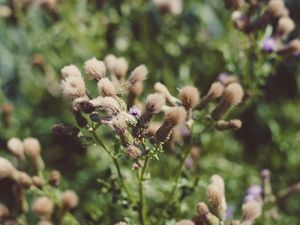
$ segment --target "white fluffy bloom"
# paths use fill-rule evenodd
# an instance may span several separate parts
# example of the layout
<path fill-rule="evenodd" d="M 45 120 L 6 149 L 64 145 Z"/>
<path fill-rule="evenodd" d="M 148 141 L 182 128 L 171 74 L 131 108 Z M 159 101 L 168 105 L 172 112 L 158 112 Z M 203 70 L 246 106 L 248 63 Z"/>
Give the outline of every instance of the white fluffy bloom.
<path fill-rule="evenodd" d="M 92 58 L 88 60 L 87 60 L 84 65 L 85 72 L 88 74 L 91 79 L 95 79 L 99 80 L 103 78 L 105 75 L 106 71 L 106 67 L 103 61 L 97 60 L 96 58 Z"/>
<path fill-rule="evenodd" d="M 74 65 L 69 65 L 67 66 L 66 66 L 61 69 L 61 73 L 63 77 L 63 78 L 67 79 L 65 78 L 72 77 L 81 77 L 81 73 L 79 69 Z"/>
<path fill-rule="evenodd" d="M 71 77 L 67 77 L 67 78 L 61 81 L 61 85 L 63 94 L 64 96 L 69 97 L 75 99 L 75 98 L 84 97 L 86 93 L 85 92 L 86 89 L 84 81 L 82 77 L 78 77 L 72 76 Z"/>

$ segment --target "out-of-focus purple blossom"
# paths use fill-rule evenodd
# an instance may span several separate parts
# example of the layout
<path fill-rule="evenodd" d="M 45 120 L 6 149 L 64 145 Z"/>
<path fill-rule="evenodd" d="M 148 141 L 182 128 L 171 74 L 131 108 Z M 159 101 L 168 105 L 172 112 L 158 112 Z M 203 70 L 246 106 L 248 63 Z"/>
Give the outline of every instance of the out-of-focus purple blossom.
<path fill-rule="evenodd" d="M 228 206 L 226 212 L 226 218 L 228 219 L 232 219 L 233 217 L 234 211 L 234 207 L 230 206 Z"/>
<path fill-rule="evenodd" d="M 261 171 L 261 175 L 263 179 L 270 179 L 271 173 L 269 169 L 264 169 Z"/>
<path fill-rule="evenodd" d="M 248 196 L 249 195 L 253 195 L 255 197 L 261 197 L 262 191 L 263 191 L 261 186 L 257 185 L 253 185 L 249 187 L 247 191 Z"/>
<path fill-rule="evenodd" d="M 270 37 L 271 38 L 266 38 L 263 43 L 263 47 L 262 47 L 265 52 L 273 52 L 275 50 L 276 44 L 276 43 L 274 38 Z"/>
<path fill-rule="evenodd" d="M 141 110 L 135 106 L 131 107 L 129 110 L 129 114 L 130 114 L 135 117 L 138 118 L 141 116 Z"/>
<path fill-rule="evenodd" d="M 257 200 L 255 196 L 250 194 L 249 194 L 245 196 L 244 201 L 245 203 L 253 201 L 256 201 Z"/>
<path fill-rule="evenodd" d="M 219 73 L 218 79 L 220 82 L 224 84 L 228 78 L 229 76 L 229 74 L 227 73 L 221 73 L 220 75 Z"/>
<path fill-rule="evenodd" d="M 194 161 L 192 157 L 190 155 L 185 161 L 185 165 L 187 169 L 192 169 L 194 165 Z"/>
<path fill-rule="evenodd" d="M 190 134 L 190 132 L 187 126 L 183 126 L 181 129 L 181 135 L 184 137 L 188 137 Z"/>

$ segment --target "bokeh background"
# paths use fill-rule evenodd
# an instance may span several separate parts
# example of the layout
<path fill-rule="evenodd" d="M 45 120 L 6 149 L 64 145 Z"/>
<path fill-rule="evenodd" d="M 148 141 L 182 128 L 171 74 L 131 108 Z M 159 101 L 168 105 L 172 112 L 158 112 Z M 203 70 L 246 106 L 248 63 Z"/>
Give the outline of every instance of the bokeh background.
<path fill-rule="evenodd" d="M 129 62 L 130 70 L 143 63 L 149 68 L 150 74 L 146 84 L 146 90 L 151 91 L 155 81 L 162 81 L 173 93 L 185 84 L 195 84 L 204 94 L 221 72 L 231 72 L 241 77 L 243 71 L 240 67 L 244 59 L 241 53 L 242 34 L 234 28 L 230 18 L 230 11 L 226 10 L 222 0 L 183 0 L 183 13 L 176 15 L 160 12 L 150 0 L 77 0 L 59 1 L 55 8 L 28 0 L 0 0 L 0 102 L 1 112 L 0 135 L 0 155 L 10 158 L 5 144 L 9 138 L 14 136 L 22 138 L 33 136 L 40 140 L 43 148 L 43 156 L 49 168 L 59 169 L 64 177 L 62 187 L 72 187 L 80 196 L 80 205 L 74 212 L 81 224 L 111 224 L 120 218 L 121 212 L 111 204 L 108 195 L 97 181 L 99 177 L 104 178 L 110 176 L 105 159 L 95 151 L 87 151 L 78 139 L 69 137 L 57 137 L 52 134 L 51 129 L 55 123 L 75 124 L 70 107 L 70 102 L 63 99 L 60 93 L 60 70 L 64 65 L 75 64 L 81 68 L 84 61 L 94 56 L 100 59 L 110 53 L 125 57 Z M 215 132 L 204 135 L 201 139 L 202 145 L 197 174 L 204 180 L 214 173 L 222 175 L 226 182 L 226 194 L 230 205 L 236 214 L 239 214 L 239 209 L 248 186 L 258 181 L 260 172 L 263 168 L 269 168 L 272 172 L 272 184 L 275 193 L 300 181 L 300 100 L 300 87 L 299 58 L 290 58 L 270 69 L 267 64 L 262 72 L 267 78 L 259 87 L 261 96 L 235 114 L 243 121 L 243 127 L 237 132 Z M 300 224 L 300 194 L 295 194 L 290 198 L 279 203 L 281 216 L 279 224 Z M 300 0 L 289 0 L 285 2 L 298 28 L 290 36 L 295 37 L 299 36 L 300 19 Z M 171 171 L 161 172 L 157 163 L 157 171 L 153 171 L 159 179 L 170 176 Z M 194 206 L 195 197 L 181 203 L 181 207 Z M 199 201 L 206 191 L 199 189 L 195 195 Z M 192 215 L 195 210 L 191 207 L 186 215 Z M 175 164 L 176 160 L 172 158 L 169 164 Z M 154 192 L 152 204 L 157 200 Z"/>

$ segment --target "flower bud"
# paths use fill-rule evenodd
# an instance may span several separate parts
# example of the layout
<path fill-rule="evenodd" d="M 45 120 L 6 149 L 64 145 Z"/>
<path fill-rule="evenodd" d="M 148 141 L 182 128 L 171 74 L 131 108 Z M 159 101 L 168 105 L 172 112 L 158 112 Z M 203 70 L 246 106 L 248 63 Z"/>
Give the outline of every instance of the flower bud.
<path fill-rule="evenodd" d="M 83 97 L 86 95 L 86 90 L 85 83 L 82 77 L 76 76 L 70 76 L 61 81 L 61 86 L 63 95 L 66 97 L 72 98 L 74 99 L 78 98 Z"/>
<path fill-rule="evenodd" d="M 51 186 L 58 186 L 60 182 L 61 178 L 61 173 L 57 170 L 52 170 L 49 177 L 48 182 Z"/>
<path fill-rule="evenodd" d="M 114 73 L 114 68 L 117 61 L 117 57 L 116 56 L 112 54 L 109 54 L 105 56 L 104 61 L 106 66 L 110 73 Z"/>
<path fill-rule="evenodd" d="M 199 104 L 200 100 L 200 94 L 197 88 L 196 88 L 192 86 L 187 86 L 183 88 L 182 88 L 179 93 L 179 96 L 182 102 L 182 104 L 185 108 L 187 111 L 194 108 Z"/>
<path fill-rule="evenodd" d="M 0 203 L 0 221 L 3 219 L 7 218 L 8 216 L 9 218 L 9 214 L 10 214 L 8 209 L 5 204 Z"/>
<path fill-rule="evenodd" d="M 62 204 L 65 209 L 69 210 L 76 207 L 78 204 L 78 200 L 79 202 L 77 194 L 73 191 L 69 190 L 63 192 L 61 198 L 62 196 Z"/>
<path fill-rule="evenodd" d="M 220 82 L 214 82 L 211 86 L 206 95 L 202 98 L 200 103 L 197 108 L 199 109 L 203 109 L 208 103 L 216 98 L 220 97 L 223 93 L 224 89 L 224 85 Z"/>
<path fill-rule="evenodd" d="M 131 73 L 129 78 L 127 82 L 129 87 L 130 87 L 136 84 L 137 83 L 142 81 L 146 79 L 148 74 L 148 70 L 146 66 L 145 65 L 141 65 L 137 67 L 131 72 Z"/>
<path fill-rule="evenodd" d="M 38 215 L 40 217 L 46 219 L 50 218 L 50 217 L 52 213 L 54 208 L 54 204 L 53 204 L 52 200 L 47 197 L 40 197 L 35 199 L 32 205 L 32 211 Z"/>
<path fill-rule="evenodd" d="M 191 220 L 190 220 L 184 219 L 186 220 L 182 220 L 175 224 L 178 225 L 195 225 L 195 223 Z"/>
<path fill-rule="evenodd" d="M 168 110 L 165 114 L 164 122 L 156 132 L 155 135 L 156 140 L 158 143 L 167 141 L 173 128 L 177 125 L 178 125 L 184 122 L 186 117 L 186 113 L 183 107 L 172 107 L 172 108 Z"/>
<path fill-rule="evenodd" d="M 116 89 L 112 82 L 107 78 L 102 78 L 104 79 L 99 80 L 97 85 L 99 93 L 104 97 L 107 96 L 116 97 L 117 94 Z"/>
<path fill-rule="evenodd" d="M 63 78 L 66 79 L 70 77 L 79 77 L 81 78 L 82 76 L 80 70 L 74 65 L 70 65 L 66 66 L 61 69 L 61 73 Z"/>
<path fill-rule="evenodd" d="M 133 145 L 128 146 L 125 150 L 126 152 L 126 154 L 127 156 L 132 159 L 136 159 L 140 157 L 141 157 L 142 153 L 142 151 L 137 147 Z"/>
<path fill-rule="evenodd" d="M 212 113 L 212 117 L 215 121 L 216 120 L 223 116 L 229 108 L 237 105 L 241 103 L 242 99 L 243 99 L 244 93 L 243 89 L 240 84 L 236 83 L 230 83 L 225 89 L 221 99 L 219 103 L 215 109 Z"/>
<path fill-rule="evenodd" d="M 206 203 L 202 202 L 199 202 L 197 205 L 197 211 L 200 216 L 206 216 L 209 212 L 208 205 L 207 207 Z"/>
<path fill-rule="evenodd" d="M 261 205 L 256 201 L 246 202 L 242 207 L 243 217 L 243 221 L 242 225 L 245 222 L 252 222 L 258 217 L 261 215 Z"/>
<path fill-rule="evenodd" d="M 23 172 L 19 172 L 18 177 L 18 182 L 23 188 L 28 189 L 32 184 L 32 178 L 27 174 Z"/>
<path fill-rule="evenodd" d="M 97 60 L 96 58 L 92 58 L 88 60 L 84 63 L 84 68 L 86 73 L 91 79 L 100 80 L 105 76 L 106 71 L 106 67 L 103 61 Z"/>
<path fill-rule="evenodd" d="M 44 184 L 44 182 L 42 178 L 37 176 L 33 176 L 32 179 L 32 183 L 35 187 L 40 188 L 42 188 Z"/>
<path fill-rule="evenodd" d="M 284 36 L 290 34 L 295 28 L 295 24 L 293 20 L 289 17 L 288 16 L 284 16 L 279 19 L 276 31 L 276 35 L 279 36 Z"/>
<path fill-rule="evenodd" d="M 288 12 L 284 4 L 283 0 L 270 0 L 267 5 L 266 12 L 266 13 L 272 17 L 276 17 L 277 18 L 282 16 L 286 16 L 288 13 Z"/>
<path fill-rule="evenodd" d="M 14 138 L 10 138 L 7 143 L 7 146 L 10 152 L 11 152 L 19 159 L 23 159 L 24 157 L 24 150 L 22 141 L 18 138 L 12 137 Z"/>
<path fill-rule="evenodd" d="M 12 179 L 16 178 L 17 172 L 16 168 L 11 164 L 11 162 L 4 158 L 0 157 L 0 179 L 5 178 L 14 178 Z"/>
<path fill-rule="evenodd" d="M 121 57 L 116 59 L 113 71 L 114 75 L 116 76 L 118 80 L 124 80 L 125 77 L 127 73 L 128 69 L 128 64 L 126 60 L 123 58 Z"/>
<path fill-rule="evenodd" d="M 42 221 L 41 221 L 36 225 L 53 225 L 50 221 L 44 220 Z"/>

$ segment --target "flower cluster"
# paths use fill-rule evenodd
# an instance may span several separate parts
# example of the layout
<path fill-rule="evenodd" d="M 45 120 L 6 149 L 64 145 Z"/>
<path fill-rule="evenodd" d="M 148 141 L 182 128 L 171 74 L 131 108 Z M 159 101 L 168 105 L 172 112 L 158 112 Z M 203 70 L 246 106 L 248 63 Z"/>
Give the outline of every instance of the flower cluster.
<path fill-rule="evenodd" d="M 63 95 L 73 99 L 73 111 L 77 122 L 80 127 L 91 127 L 91 122 L 100 125 L 106 125 L 118 135 L 127 155 L 131 158 L 136 159 L 146 154 L 148 150 L 145 147 L 145 140 L 148 139 L 152 144 L 157 145 L 165 143 L 170 137 L 173 131 L 186 127 L 190 128 L 194 122 L 193 117 L 193 111 L 197 110 L 201 110 L 214 100 L 220 98 L 219 102 L 209 117 L 214 121 L 215 125 L 219 130 L 236 129 L 241 127 L 241 120 L 220 120 L 229 109 L 241 103 L 244 95 L 243 89 L 238 82 L 234 82 L 223 84 L 220 82 L 213 83 L 205 96 L 201 100 L 199 91 L 196 87 L 190 86 L 185 86 L 180 89 L 177 97 L 173 96 L 167 88 L 160 82 L 155 83 L 154 88 L 154 93 L 149 94 L 144 102 L 139 101 L 139 97 L 143 92 L 143 81 L 147 78 L 148 71 L 145 65 L 141 65 L 135 68 L 127 79 L 128 64 L 124 58 L 119 58 L 111 54 L 106 56 L 103 61 L 93 58 L 86 61 L 84 67 L 86 76 L 97 83 L 97 88 L 99 95 L 93 98 L 86 88 L 86 84 L 80 70 L 74 65 L 65 66 L 61 71 L 63 79 L 61 83 Z M 164 118 L 160 123 L 156 119 L 162 111 L 164 114 Z M 89 115 L 90 120 L 89 122 L 85 114 Z M 106 75 L 110 74 L 110 78 Z"/>
<path fill-rule="evenodd" d="M 300 55 L 300 40 L 296 39 L 288 41 L 289 34 L 295 29 L 295 24 L 293 20 L 289 17 L 289 11 L 286 7 L 283 0 L 257 1 L 230 0 L 226 0 L 226 5 L 234 10 L 232 14 L 232 19 L 237 29 L 238 29 L 250 35 L 264 29 L 268 26 L 272 29 L 271 35 L 264 38 L 263 45 L 263 50 L 267 52 L 276 52 L 280 54 L 287 55 Z"/>
<path fill-rule="evenodd" d="M 201 225 L 205 224 L 214 225 L 220 225 L 225 223 L 227 206 L 225 196 L 225 186 L 224 181 L 222 177 L 218 175 L 214 175 L 210 177 L 210 181 L 206 189 L 207 193 L 207 198 L 209 203 L 208 205 L 204 202 L 199 202 L 197 205 L 197 215 L 191 220 L 186 219 L 181 221 L 176 224 L 179 225 Z M 260 202 L 256 201 L 253 201 L 242 204 L 242 211 L 243 215 L 241 221 L 235 220 L 230 221 L 230 224 L 235 225 L 251 225 L 257 218 L 261 216 L 262 212 L 262 206 Z"/>
<path fill-rule="evenodd" d="M 18 138 L 14 137 L 8 140 L 7 145 L 8 150 L 15 156 L 16 166 L 10 161 L 5 158 L 0 157 L 0 175 L 1 187 L 10 189 L 12 198 L 10 202 L 2 203 L 0 205 L 0 222 L 7 224 L 19 224 L 24 218 L 29 211 L 28 206 L 31 205 L 31 209 L 36 215 L 40 222 L 37 224 L 48 224 L 48 225 L 60 223 L 66 213 L 77 206 L 78 202 L 78 198 L 74 191 L 68 190 L 61 192 L 58 188 L 61 178 L 60 171 L 54 170 L 48 173 L 44 169 L 45 165 L 41 155 L 41 146 L 38 140 L 35 138 L 30 137 L 26 138 L 22 141 Z M 28 196 L 32 196 L 33 201 L 29 204 L 28 200 Z M 10 203 L 15 201 L 15 206 Z"/>

